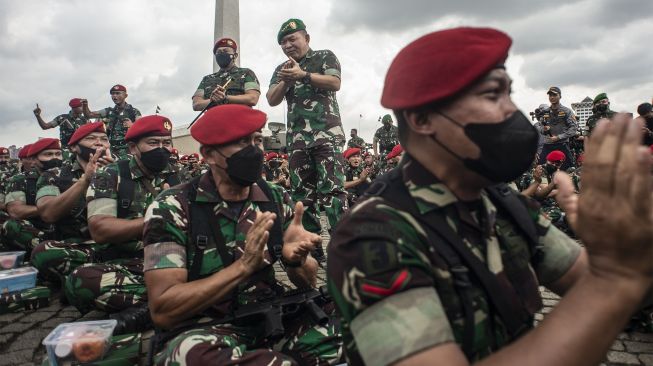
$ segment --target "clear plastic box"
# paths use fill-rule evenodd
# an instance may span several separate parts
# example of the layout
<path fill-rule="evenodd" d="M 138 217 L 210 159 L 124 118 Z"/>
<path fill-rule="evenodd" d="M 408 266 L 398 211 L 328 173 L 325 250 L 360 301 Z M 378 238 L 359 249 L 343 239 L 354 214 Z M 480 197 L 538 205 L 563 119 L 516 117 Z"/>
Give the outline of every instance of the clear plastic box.
<path fill-rule="evenodd" d="M 36 283 L 36 278 L 38 271 L 35 267 L 20 267 L 12 269 L 0 271 L 0 293 L 6 293 L 19 291 L 35 287 Z"/>
<path fill-rule="evenodd" d="M 50 365 L 56 366 L 62 363 L 76 362 L 85 363 L 97 361 L 102 359 L 111 346 L 111 336 L 118 321 L 111 319 L 107 320 L 89 321 L 84 322 L 64 323 L 59 325 L 44 339 L 42 343 L 46 348 Z"/>
<path fill-rule="evenodd" d="M 11 252 L 0 252 L 0 270 L 15 268 L 19 266 L 23 261 L 24 256 L 26 252 L 24 251 L 13 251 Z"/>

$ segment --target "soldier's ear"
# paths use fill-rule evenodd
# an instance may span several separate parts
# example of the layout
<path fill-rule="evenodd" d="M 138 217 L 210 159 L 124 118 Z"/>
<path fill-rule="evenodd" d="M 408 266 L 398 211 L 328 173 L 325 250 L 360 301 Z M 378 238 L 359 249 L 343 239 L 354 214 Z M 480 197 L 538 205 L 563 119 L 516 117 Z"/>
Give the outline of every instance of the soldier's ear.
<path fill-rule="evenodd" d="M 402 112 L 405 120 L 410 130 L 417 134 L 422 135 L 432 135 L 435 131 L 435 122 L 432 114 L 421 111 L 415 111 L 407 110 Z"/>

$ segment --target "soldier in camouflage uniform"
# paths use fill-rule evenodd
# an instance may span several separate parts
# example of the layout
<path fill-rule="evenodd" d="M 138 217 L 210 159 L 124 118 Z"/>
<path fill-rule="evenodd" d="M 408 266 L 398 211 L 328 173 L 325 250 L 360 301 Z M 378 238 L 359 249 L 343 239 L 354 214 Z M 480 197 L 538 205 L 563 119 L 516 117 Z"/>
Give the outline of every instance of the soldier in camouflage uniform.
<path fill-rule="evenodd" d="M 187 182 L 200 175 L 202 170 L 199 162 L 199 154 L 193 153 L 187 156 L 187 164 L 180 171 L 180 176 L 181 182 Z"/>
<path fill-rule="evenodd" d="M 178 178 L 171 171 L 169 159 L 172 142 L 171 137 L 172 123 L 165 116 L 155 115 L 140 118 L 129 130 L 125 137 L 132 156 L 130 160 L 123 160 L 98 169 L 87 192 L 87 210 L 89 231 L 94 241 L 102 246 L 102 251 L 93 253 L 94 264 L 86 264 L 75 269 L 66 279 L 64 286 L 65 293 L 70 303 L 84 313 L 96 308 L 109 312 L 115 312 L 135 306 L 140 309 L 139 305 L 146 301 L 146 293 L 142 275 L 142 245 L 143 218 L 146 208 L 162 190 L 179 183 Z"/>
<path fill-rule="evenodd" d="M 69 101 L 69 105 L 71 109 L 67 114 L 63 114 L 56 117 L 51 122 L 46 122 L 42 119 L 40 106 L 37 105 L 33 112 L 41 128 L 44 130 L 50 129 L 58 126 L 60 130 L 60 140 L 63 148 L 67 149 L 68 145 L 68 141 L 77 128 L 89 122 L 87 117 L 83 115 L 82 100 L 78 98 L 74 98 Z"/>
<path fill-rule="evenodd" d="M 403 155 L 403 149 L 400 144 L 393 147 L 391 151 L 385 156 L 386 164 L 381 171 L 381 174 L 384 174 L 388 172 L 397 167 Z"/>
<path fill-rule="evenodd" d="M 358 148 L 362 150 L 366 150 L 366 145 L 364 140 L 356 134 L 358 133 L 357 129 L 351 129 L 350 135 L 351 139 L 347 142 L 347 148 Z"/>
<path fill-rule="evenodd" d="M 305 24 L 300 19 L 290 19 L 282 24 L 276 39 L 289 60 L 276 68 L 271 79 L 267 98 L 270 106 L 276 106 L 286 99 L 288 107 L 288 120 L 287 143 L 290 154 L 289 166 L 292 196 L 294 201 L 301 201 L 305 204 L 304 226 L 311 232 L 318 233 L 322 230 L 319 217 L 320 211 L 324 209 L 331 229 L 337 223 L 346 205 L 346 194 L 343 187 L 344 181 L 344 165 L 341 154 L 341 147 L 345 141 L 336 94 L 341 84 L 341 69 L 339 61 L 331 50 L 314 50 L 309 47 L 310 37 L 306 32 Z"/>
<path fill-rule="evenodd" d="M 321 365 L 340 363 L 340 336 L 332 320 L 323 326 L 317 325 L 303 312 L 283 321 L 285 332 L 276 344 L 264 338 L 262 322 L 251 318 L 239 318 L 227 324 L 215 323 L 203 326 L 200 318 L 204 316 L 217 320 L 243 305 L 252 304 L 279 286 L 272 265 L 279 258 L 290 279 L 297 287 L 314 286 L 316 278 L 317 262 L 309 253 L 321 239 L 318 235 L 304 230 L 301 221 L 303 207 L 300 203 L 293 209 L 293 203 L 285 190 L 260 178 L 263 161 L 262 151 L 254 145 L 267 118 L 264 113 L 243 106 L 230 105 L 213 108 L 205 113 L 191 129 L 191 135 L 202 144 L 200 150 L 210 167 L 209 171 L 194 180 L 163 192 L 149 207 L 145 219 L 145 277 L 152 316 L 156 325 L 167 330 L 168 340 L 154 359 L 157 365 L 179 364 L 292 365 L 294 359 L 302 364 Z M 219 233 L 207 233 L 210 237 L 199 246 L 200 222 L 207 222 L 209 232 L 217 226 Z M 325 311 L 332 312 L 326 304 Z"/>
<path fill-rule="evenodd" d="M 62 154 L 60 140 L 51 138 L 43 138 L 31 145 L 26 155 L 33 158 L 34 164 L 31 169 L 23 173 L 12 176 L 7 185 L 5 200 L 6 209 L 11 218 L 3 223 L 1 237 L 5 245 L 30 252 L 41 240 L 50 239 L 55 239 L 57 235 L 54 225 L 46 223 L 40 216 L 36 205 L 37 183 L 38 179 L 43 172 L 53 168 L 60 167 L 62 163 Z"/>
<path fill-rule="evenodd" d="M 213 51 L 216 61 L 220 68 L 217 72 L 204 77 L 198 86 L 196 91 L 192 97 L 193 106 L 193 110 L 200 111 L 204 109 L 211 103 L 212 105 L 231 104 L 244 104 L 252 107 L 257 104 L 260 94 L 260 84 L 254 72 L 247 68 L 243 68 L 236 66 L 236 60 L 238 56 L 236 42 L 228 38 L 222 38 L 215 43 Z"/>
<path fill-rule="evenodd" d="M 107 248 L 107 244 L 100 245 L 93 242 L 88 229 L 86 206 L 86 192 L 98 166 L 105 166 L 113 162 L 113 158 L 108 154 L 109 142 L 104 125 L 101 121 L 81 126 L 71 137 L 70 146 L 75 155 L 75 160 L 64 164 L 61 168 L 53 168 L 43 173 L 37 182 L 36 204 L 43 221 L 57 225 L 59 240 L 48 240 L 41 242 L 31 253 L 31 264 L 39 270 L 39 276 L 59 282 L 81 264 L 93 262 L 95 253 Z"/>
<path fill-rule="evenodd" d="M 370 173 L 370 169 L 362 164 L 361 150 L 358 148 L 348 148 L 343 154 L 344 159 L 347 161 L 347 166 L 345 170 L 345 182 L 344 186 L 348 194 L 348 203 L 350 208 L 365 191 L 369 187 L 371 180 L 369 177 Z"/>
<path fill-rule="evenodd" d="M 487 365 L 538 364 L 574 365 L 599 363 L 652 283 L 653 225 L 650 190 L 652 161 L 638 147 L 641 127 L 624 116 L 612 127 L 600 126 L 588 145 L 588 162 L 583 173 L 591 175 L 583 189 L 591 192 L 575 200 L 570 180 L 557 178 L 559 193 L 568 209 L 573 209 L 576 227 L 588 251 L 551 225 L 532 202 L 498 182 L 514 180 L 533 163 L 538 139 L 536 130 L 510 99 L 510 80 L 503 66 L 511 41 L 504 33 L 488 28 L 456 28 L 432 33 L 414 41 L 400 52 L 390 66 L 382 97 L 382 105 L 395 111 L 406 153 L 398 168 L 369 189 L 370 195 L 359 201 L 355 209 L 347 213 L 332 235 L 328 258 L 329 289 L 342 316 L 343 336 L 349 365 L 420 365 L 424 364 L 467 365 L 483 359 Z M 542 306 L 538 288 L 539 284 L 566 296 L 536 329 L 530 330 L 535 312 Z M 619 296 L 606 296 L 605 286 L 611 286 L 617 280 Z M 634 179 L 618 179 L 617 170 Z M 414 88 L 425 80 L 430 81 L 424 88 Z"/>
<path fill-rule="evenodd" d="M 393 125 L 392 117 L 388 114 L 387 114 L 380 118 L 383 126 L 377 129 L 374 135 L 373 142 L 373 146 L 374 154 L 378 156 L 380 153 L 380 160 L 384 166 L 387 154 L 389 154 L 393 147 L 399 144 L 397 127 Z"/>
<path fill-rule="evenodd" d="M 9 217 L 6 211 L 5 206 L 5 196 L 6 184 L 12 176 L 18 174 L 18 170 L 17 170 L 15 165 L 11 164 L 10 157 L 8 149 L 4 147 L 0 147 L 0 227 Z M 1 240 L 0 243 L 1 246 Z"/>
<path fill-rule="evenodd" d="M 112 152 L 120 158 L 128 158 L 129 151 L 126 142 L 124 138 L 127 131 L 137 119 L 141 117 L 141 112 L 125 101 L 128 96 L 127 91 L 125 86 L 117 84 L 110 89 L 111 100 L 115 103 L 114 107 L 109 107 L 96 111 L 90 110 L 86 99 L 82 99 L 83 113 L 88 118 L 100 118 L 104 121 L 111 146 Z"/>
<path fill-rule="evenodd" d="M 592 110 L 593 114 L 587 119 L 586 124 L 587 131 L 586 135 L 590 136 L 593 130 L 596 126 L 599 120 L 604 118 L 611 119 L 616 113 L 610 109 L 610 102 L 608 97 L 606 93 L 600 93 L 593 99 L 593 106 Z"/>

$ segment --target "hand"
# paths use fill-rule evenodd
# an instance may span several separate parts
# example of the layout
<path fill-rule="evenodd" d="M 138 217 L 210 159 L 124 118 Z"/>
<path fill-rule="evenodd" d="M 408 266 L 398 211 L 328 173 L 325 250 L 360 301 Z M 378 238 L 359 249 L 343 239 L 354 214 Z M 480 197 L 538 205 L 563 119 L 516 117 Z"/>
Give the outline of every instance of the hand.
<path fill-rule="evenodd" d="M 217 104 L 221 103 L 225 100 L 226 96 L 226 92 L 224 88 L 222 86 L 218 85 L 211 94 L 210 96 L 210 100 L 215 103 Z"/>
<path fill-rule="evenodd" d="M 295 263 L 300 262 L 303 264 L 311 251 L 315 249 L 315 244 L 308 241 L 301 241 L 297 242 L 284 242 L 282 249 L 282 256 L 286 262 Z"/>
<path fill-rule="evenodd" d="M 87 182 L 89 184 L 91 180 L 94 175 L 95 175 L 96 171 L 99 166 L 98 161 L 101 155 L 105 153 L 103 149 L 97 149 L 96 152 L 89 157 L 89 160 L 84 170 L 84 175 Z"/>
<path fill-rule="evenodd" d="M 568 222 L 572 230 L 576 231 L 578 218 L 578 196 L 575 192 L 573 183 L 571 178 L 566 172 L 559 171 L 554 174 L 553 180 L 557 187 L 555 196 L 554 198 L 561 208 L 565 213 Z"/>
<path fill-rule="evenodd" d="M 641 146 L 641 121 L 632 121 L 628 115 L 619 113 L 611 121 L 601 120 L 586 144 L 586 151 L 582 174 L 583 188 L 578 199 L 577 233 L 586 245 L 589 258 L 591 273 L 612 279 L 638 281 L 645 286 L 650 286 L 653 274 L 653 217 L 651 192 L 653 185 L 651 170 L 653 163 L 648 147 Z"/>
<path fill-rule="evenodd" d="M 306 72 L 300 68 L 299 64 L 293 59 L 290 56 L 289 59 L 286 63 L 277 74 L 280 79 L 286 82 L 294 82 L 303 78 L 306 74 Z"/>
<path fill-rule="evenodd" d="M 543 131 L 546 132 L 550 130 L 550 126 L 548 125 L 543 125 Z"/>
<path fill-rule="evenodd" d="M 560 140 L 561 139 L 557 136 L 551 136 L 550 141 L 552 142 L 556 142 Z"/>
<path fill-rule="evenodd" d="M 302 202 L 296 202 L 293 220 L 285 231 L 283 239 L 283 243 L 300 242 L 307 242 L 312 243 L 315 247 L 321 244 L 322 240 L 320 236 L 314 233 L 312 233 L 304 229 L 302 222 L 302 218 L 304 213 L 304 207 Z"/>
<path fill-rule="evenodd" d="M 369 173 L 370 173 L 369 168 L 364 168 L 361 173 L 359 177 L 360 180 L 364 180 L 368 177 Z"/>
<path fill-rule="evenodd" d="M 114 162 L 114 160 L 109 150 L 107 149 L 100 149 L 103 151 L 99 158 L 98 157 L 98 162 L 99 166 L 106 166 Z"/>
<path fill-rule="evenodd" d="M 538 165 L 533 169 L 532 176 L 533 178 L 536 182 L 541 183 L 544 172 L 542 165 Z"/>
<path fill-rule="evenodd" d="M 264 258 L 264 254 L 267 249 L 267 242 L 269 238 L 269 231 L 272 227 L 276 214 L 269 212 L 257 212 L 255 221 L 247 232 L 244 251 L 242 257 L 239 259 L 243 265 L 246 272 L 250 275 L 265 266 Z"/>
<path fill-rule="evenodd" d="M 36 104 L 36 107 L 33 111 L 34 115 L 36 116 L 40 116 L 41 112 L 41 110 L 38 104 Z"/>
<path fill-rule="evenodd" d="M 133 122 L 128 118 L 124 118 L 122 121 L 124 127 L 128 129 L 129 128 L 133 125 Z"/>

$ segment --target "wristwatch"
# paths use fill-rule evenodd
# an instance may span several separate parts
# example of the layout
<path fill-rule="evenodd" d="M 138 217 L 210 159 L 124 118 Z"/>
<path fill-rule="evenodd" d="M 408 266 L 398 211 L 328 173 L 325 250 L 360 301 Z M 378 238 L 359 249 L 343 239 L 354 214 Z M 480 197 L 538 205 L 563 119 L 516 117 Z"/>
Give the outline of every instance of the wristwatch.
<path fill-rule="evenodd" d="M 310 84 L 311 82 L 311 74 L 310 72 L 306 72 L 305 76 L 301 79 L 303 84 Z"/>

